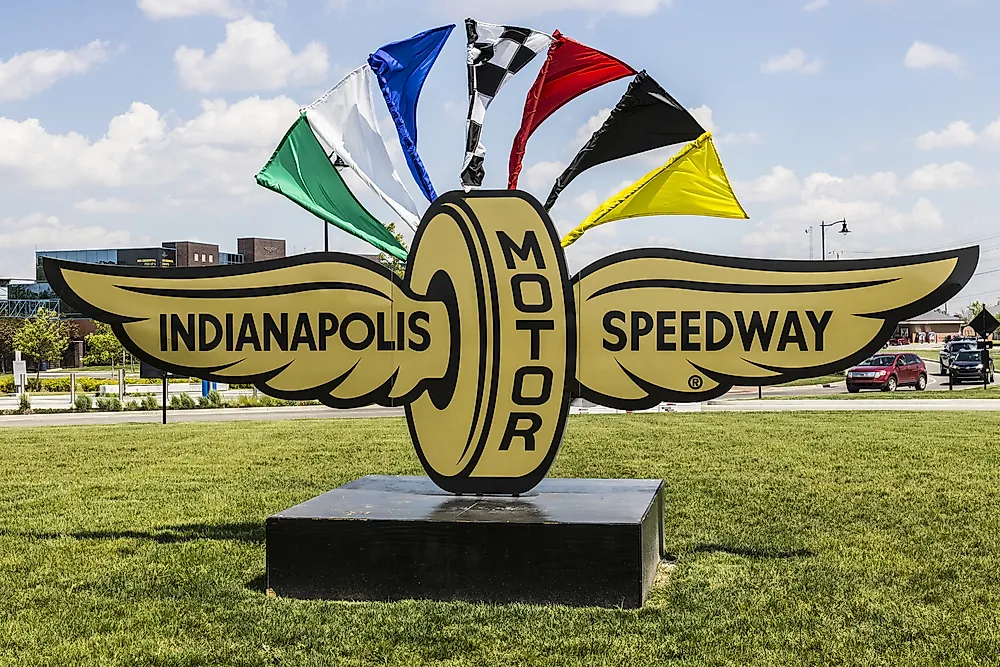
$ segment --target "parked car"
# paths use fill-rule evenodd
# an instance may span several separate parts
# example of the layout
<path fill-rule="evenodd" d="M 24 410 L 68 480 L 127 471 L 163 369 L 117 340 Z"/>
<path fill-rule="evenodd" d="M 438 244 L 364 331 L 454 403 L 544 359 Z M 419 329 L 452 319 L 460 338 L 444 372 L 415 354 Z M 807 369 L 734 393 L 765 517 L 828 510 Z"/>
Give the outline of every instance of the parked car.
<path fill-rule="evenodd" d="M 980 383 L 984 382 L 993 383 L 994 379 L 994 365 L 992 357 L 987 356 L 988 362 L 984 363 L 983 350 L 979 349 L 961 350 L 952 360 L 950 368 L 951 380 L 953 384 L 959 384 L 965 381 L 974 381 Z"/>
<path fill-rule="evenodd" d="M 856 393 L 863 389 L 877 389 L 883 391 L 895 391 L 898 386 L 905 385 L 913 386 L 919 392 L 927 387 L 927 374 L 925 364 L 921 358 L 912 353 L 887 353 L 874 355 L 860 364 L 849 369 L 846 376 L 847 392 Z"/>
<path fill-rule="evenodd" d="M 974 350 L 978 347 L 978 342 L 974 339 L 961 338 L 955 337 L 945 345 L 939 355 L 940 370 L 939 375 L 948 375 L 952 361 L 961 351 Z"/>

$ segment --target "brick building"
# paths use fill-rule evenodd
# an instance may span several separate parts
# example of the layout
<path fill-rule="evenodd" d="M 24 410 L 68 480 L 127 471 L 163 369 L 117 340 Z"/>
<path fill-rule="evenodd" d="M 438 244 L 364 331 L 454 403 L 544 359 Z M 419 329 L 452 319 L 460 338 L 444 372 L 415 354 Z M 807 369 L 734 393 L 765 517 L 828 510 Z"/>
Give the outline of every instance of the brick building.
<path fill-rule="evenodd" d="M 257 262 L 283 258 L 286 256 L 286 244 L 285 240 L 279 239 L 270 239 L 252 237 L 237 239 L 237 247 L 238 253 L 242 256 L 245 263 Z"/>

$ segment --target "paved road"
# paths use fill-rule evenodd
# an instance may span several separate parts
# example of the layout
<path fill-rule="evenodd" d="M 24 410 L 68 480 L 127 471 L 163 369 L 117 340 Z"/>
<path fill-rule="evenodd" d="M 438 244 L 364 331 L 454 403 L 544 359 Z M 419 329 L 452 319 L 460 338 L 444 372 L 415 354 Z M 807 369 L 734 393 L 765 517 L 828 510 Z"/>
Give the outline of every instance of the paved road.
<path fill-rule="evenodd" d="M 758 389 L 737 387 L 724 397 L 701 405 L 699 409 L 706 412 L 752 411 L 855 410 L 1000 410 L 1000 400 L 950 399 L 855 399 L 787 400 L 754 400 Z M 337 410 L 321 406 L 304 407 L 168 411 L 168 421 L 173 423 L 223 421 L 272 420 L 319 418 L 398 417 L 403 415 L 403 409 L 374 406 L 348 410 Z M 0 426 L 83 425 L 90 424 L 143 423 L 160 423 L 162 416 L 158 412 L 80 413 L 0 416 Z M 765 397 L 795 397 L 846 394 L 844 382 L 834 384 L 793 387 L 766 387 L 763 391 Z M 69 407 L 69 395 L 34 394 L 31 405 L 36 409 Z M 948 391 L 947 378 L 938 376 L 938 364 L 928 360 L 928 391 Z M 0 409 L 15 409 L 18 403 L 14 397 L 0 397 Z M 250 394 L 251 390 L 233 390 L 222 394 L 229 399 L 239 394 Z M 955 391 L 974 388 L 981 385 L 970 384 L 955 386 Z M 914 392 L 913 388 L 899 388 L 900 392 Z"/>
<path fill-rule="evenodd" d="M 778 412 L 801 411 L 1000 411 L 1000 399 L 842 399 L 821 399 L 813 400 L 804 399 L 800 400 L 725 400 L 711 401 L 703 406 L 702 412 Z"/>
<path fill-rule="evenodd" d="M 806 400 L 717 400 L 694 406 L 698 412 L 766 412 L 821 411 L 1000 411 L 1000 400 L 982 399 L 871 399 L 824 399 Z M 298 407 L 170 411 L 167 418 L 170 423 L 342 418 L 403 417 L 403 408 L 387 408 L 376 406 L 345 410 L 337 410 L 320 406 Z M 45 414 L 0 416 L 0 426 L 22 426 L 93 425 L 131 423 L 160 423 L 161 412 L 91 412 L 87 413 Z"/>
<path fill-rule="evenodd" d="M 763 387 L 763 396 L 767 397 L 782 396 L 813 396 L 839 394 L 847 395 L 846 386 L 844 380 L 830 385 L 818 385 L 790 387 Z M 928 385 L 926 391 L 960 391 L 968 389 L 982 388 L 982 384 L 967 384 L 955 385 L 953 389 L 949 387 L 947 376 L 939 376 L 939 363 L 934 361 L 925 360 L 928 373 Z M 726 395 L 724 399 L 740 399 L 757 397 L 758 392 L 756 387 L 736 387 Z M 899 387 L 898 392 L 915 392 L 912 387 Z"/>
<path fill-rule="evenodd" d="M 168 411 L 168 422 L 173 423 L 302 419 L 337 418 L 392 417 L 403 417 L 403 409 L 372 406 L 347 410 L 337 410 L 321 406 L 304 406 L 298 407 L 263 408 L 202 409 L 196 410 Z M 0 426 L 28 426 L 83 425 L 132 423 L 161 423 L 162 411 L 149 412 L 102 412 L 0 416 Z"/>

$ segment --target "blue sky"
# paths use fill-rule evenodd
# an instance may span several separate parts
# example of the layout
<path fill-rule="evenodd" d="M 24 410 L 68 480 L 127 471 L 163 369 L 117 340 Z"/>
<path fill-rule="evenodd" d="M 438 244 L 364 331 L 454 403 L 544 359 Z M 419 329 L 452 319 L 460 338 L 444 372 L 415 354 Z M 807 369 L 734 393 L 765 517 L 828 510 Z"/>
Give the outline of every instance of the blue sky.
<path fill-rule="evenodd" d="M 219 243 L 223 250 L 234 250 L 237 235 L 286 237 L 290 252 L 322 249 L 322 224 L 286 200 L 255 185 L 253 178 L 298 112 L 381 45 L 442 23 L 461 23 L 466 16 L 564 33 L 644 69 L 714 130 L 722 160 L 751 221 L 663 217 L 618 222 L 591 231 L 567 251 L 573 269 L 620 248 L 665 245 L 721 254 L 809 258 L 811 241 L 804 228 L 846 216 L 853 234 L 827 236 L 828 248 L 844 257 L 907 253 L 978 241 L 984 250 L 980 271 L 1000 270 L 1000 218 L 993 198 L 1000 185 L 1000 62 L 996 55 L 995 26 L 1000 24 L 1000 3 L 983 0 L 699 0 L 427 0 L 131 0 L 80 2 L 56 0 L 45 3 L 9 3 L 0 36 L 0 276 L 31 276 L 34 249 L 134 245 L 188 239 Z M 463 152 L 467 87 L 463 34 L 455 31 L 424 88 L 418 115 L 421 153 L 439 192 L 457 188 Z M 623 79 L 580 97 L 543 124 L 529 143 L 521 186 L 543 199 L 552 182 L 628 84 Z M 565 191 L 552 216 L 563 232 L 574 226 L 608 195 L 666 161 L 674 147 L 589 170 Z M 539 57 L 501 92 L 489 111 L 483 140 L 488 150 L 486 186 L 505 186 L 507 158 L 527 91 L 542 63 Z M 978 298 L 993 304 L 1000 296 L 999 271 L 977 276 L 951 309 Z M 333 248 L 367 253 L 365 245 L 333 229 Z M 399 170 L 416 202 L 421 198 L 402 162 Z M 390 210 L 368 198 L 372 211 L 391 222 Z M 390 125 L 382 129 L 392 152 L 399 153 Z"/>

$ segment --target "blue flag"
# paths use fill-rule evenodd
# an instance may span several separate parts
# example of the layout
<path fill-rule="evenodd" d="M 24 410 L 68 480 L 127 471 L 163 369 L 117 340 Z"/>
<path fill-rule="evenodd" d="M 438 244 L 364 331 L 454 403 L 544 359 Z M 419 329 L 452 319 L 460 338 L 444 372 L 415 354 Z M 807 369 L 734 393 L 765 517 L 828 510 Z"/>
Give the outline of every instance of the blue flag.
<path fill-rule="evenodd" d="M 388 44 L 369 56 L 368 63 L 375 74 L 393 120 L 396 126 L 403 151 L 411 172 L 420 189 L 429 201 L 433 202 L 437 197 L 429 175 L 417 152 L 416 108 L 422 87 L 440 52 L 455 26 L 451 24 L 420 33 L 408 39 Z"/>

